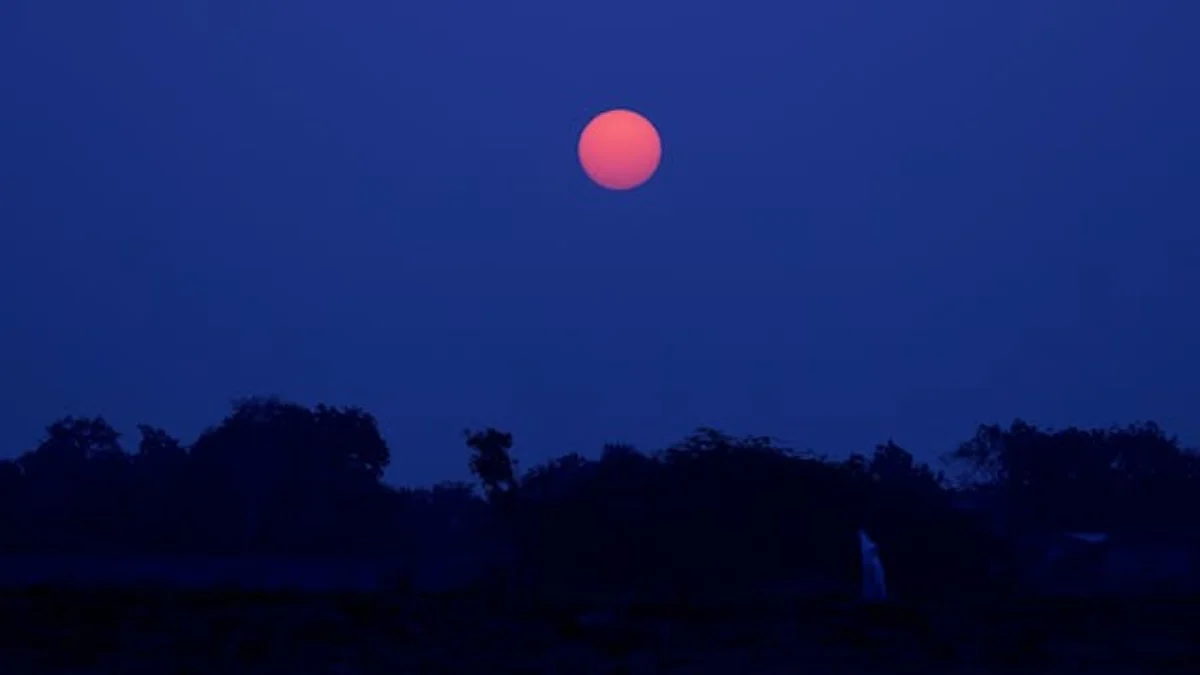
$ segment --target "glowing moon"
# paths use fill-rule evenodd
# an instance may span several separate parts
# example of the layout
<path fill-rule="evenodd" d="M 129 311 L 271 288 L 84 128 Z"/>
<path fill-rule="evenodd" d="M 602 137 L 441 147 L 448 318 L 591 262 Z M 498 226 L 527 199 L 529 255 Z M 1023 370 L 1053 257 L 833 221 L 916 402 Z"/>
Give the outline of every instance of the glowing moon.
<path fill-rule="evenodd" d="M 655 127 L 643 116 L 630 110 L 617 109 L 605 112 L 593 118 L 580 134 L 578 146 L 579 161 L 588 177 L 601 186 L 613 190 L 628 190 L 638 187 L 650 179 L 658 168 L 661 158 L 661 140 Z"/>

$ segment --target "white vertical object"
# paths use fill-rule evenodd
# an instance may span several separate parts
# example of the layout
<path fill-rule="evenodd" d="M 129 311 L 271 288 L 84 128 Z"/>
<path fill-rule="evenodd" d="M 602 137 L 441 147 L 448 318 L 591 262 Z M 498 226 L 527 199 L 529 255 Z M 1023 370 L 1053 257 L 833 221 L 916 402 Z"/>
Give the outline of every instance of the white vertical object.
<path fill-rule="evenodd" d="M 862 576 L 861 599 L 868 602 L 880 602 L 885 601 L 887 596 L 884 572 L 877 545 L 861 528 L 858 532 L 860 544 Z"/>

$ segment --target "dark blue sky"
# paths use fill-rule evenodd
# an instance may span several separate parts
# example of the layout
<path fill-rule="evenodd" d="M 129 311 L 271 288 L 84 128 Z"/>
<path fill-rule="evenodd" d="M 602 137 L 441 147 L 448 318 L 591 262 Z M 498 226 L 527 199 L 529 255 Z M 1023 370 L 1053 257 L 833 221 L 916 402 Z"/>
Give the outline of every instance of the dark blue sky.
<path fill-rule="evenodd" d="M 1026 419 L 1055 426 L 1155 419 L 1188 442 L 1200 442 L 1200 188 L 1200 2 L 1098 0 L 853 2 L 464 0 L 409 2 L 126 0 L 111 2 L 8 0 L 0 18 L 0 455 L 28 450 L 57 415 L 102 413 L 125 431 L 145 420 L 190 438 L 223 415 L 232 396 L 272 392 L 298 401 L 360 404 L 378 415 L 395 453 L 393 481 L 411 483 L 466 476 L 461 428 L 493 424 L 514 431 L 525 463 L 618 440 L 655 448 L 702 424 L 777 436 L 832 454 L 865 449 L 891 435 L 926 460 L 951 448 L 980 422 Z M 633 193 L 608 193 L 587 182 L 574 157 L 577 134 L 592 115 L 616 106 L 646 113 L 663 135 L 664 159 L 657 177 Z"/>

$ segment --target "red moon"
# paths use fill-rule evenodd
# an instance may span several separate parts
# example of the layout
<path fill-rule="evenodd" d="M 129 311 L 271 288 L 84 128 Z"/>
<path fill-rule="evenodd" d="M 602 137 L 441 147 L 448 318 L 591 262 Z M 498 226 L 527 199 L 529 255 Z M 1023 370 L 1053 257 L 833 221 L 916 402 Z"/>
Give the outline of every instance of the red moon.
<path fill-rule="evenodd" d="M 581 133 L 578 145 L 579 160 L 588 177 L 602 187 L 612 190 L 630 190 L 643 184 L 651 178 L 658 168 L 661 158 L 661 142 L 657 129 L 643 116 L 627 109 L 617 109 L 605 112 L 593 118 Z"/>

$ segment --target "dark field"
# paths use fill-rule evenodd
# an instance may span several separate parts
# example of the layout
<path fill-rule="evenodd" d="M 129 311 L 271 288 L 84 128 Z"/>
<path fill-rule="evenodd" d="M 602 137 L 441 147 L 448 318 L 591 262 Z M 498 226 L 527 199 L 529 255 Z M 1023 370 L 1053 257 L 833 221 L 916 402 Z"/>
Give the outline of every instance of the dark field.
<path fill-rule="evenodd" d="M 900 673 L 1085 672 L 1192 672 L 1200 659 L 1200 605 L 1196 599 L 1017 601 L 949 605 L 864 607 L 833 598 L 783 602 L 759 598 L 688 603 L 607 603 L 478 592 L 446 595 L 250 593 L 246 592 L 102 591 L 40 589 L 0 594 L 5 630 L 0 635 L 0 672 L 9 675 L 28 673 L 287 673 L 737 673 L 745 675 L 808 672 Z"/>

